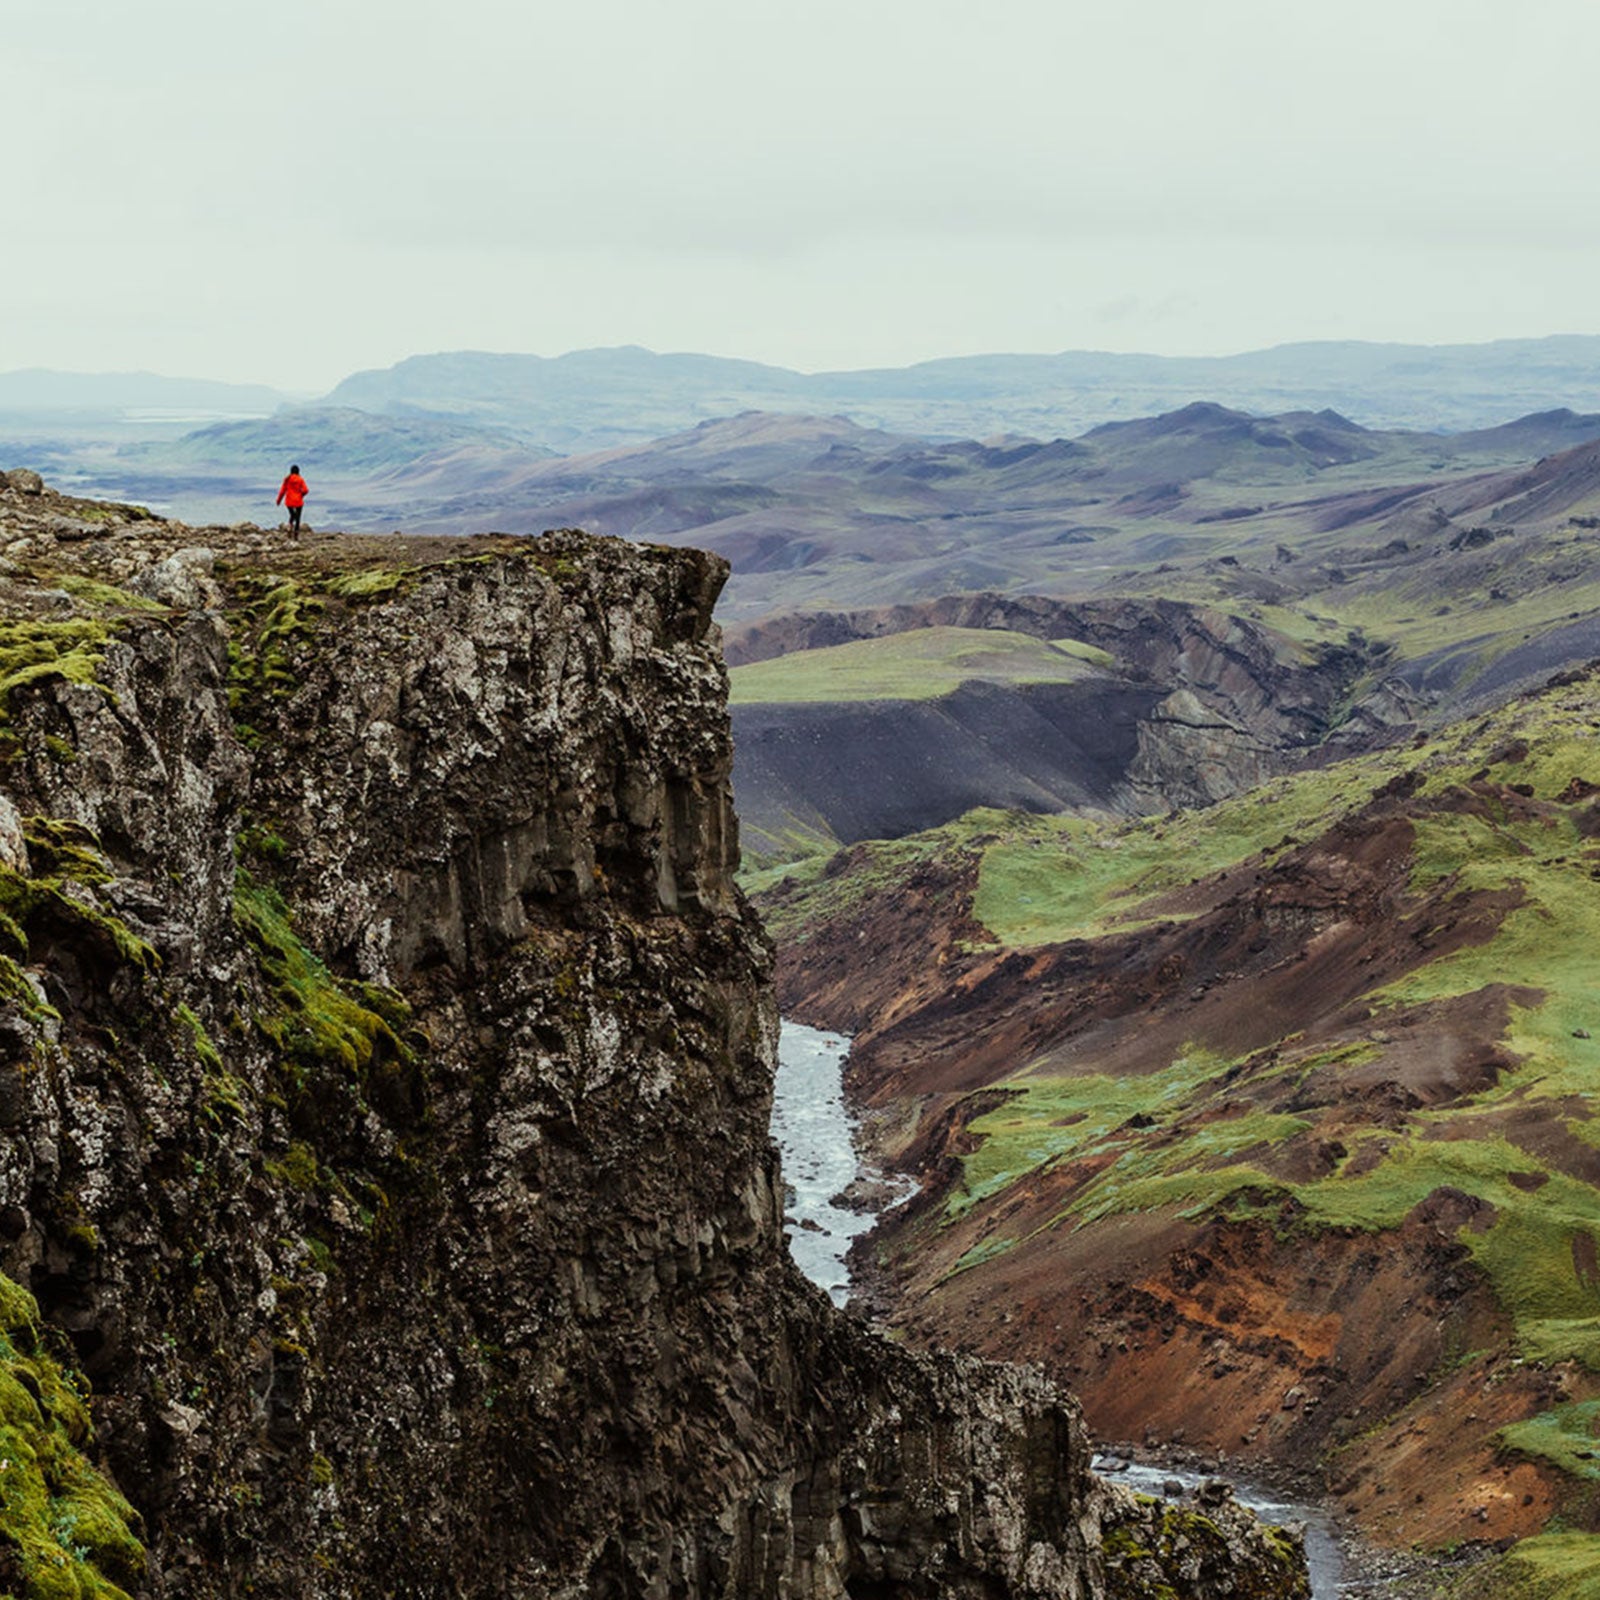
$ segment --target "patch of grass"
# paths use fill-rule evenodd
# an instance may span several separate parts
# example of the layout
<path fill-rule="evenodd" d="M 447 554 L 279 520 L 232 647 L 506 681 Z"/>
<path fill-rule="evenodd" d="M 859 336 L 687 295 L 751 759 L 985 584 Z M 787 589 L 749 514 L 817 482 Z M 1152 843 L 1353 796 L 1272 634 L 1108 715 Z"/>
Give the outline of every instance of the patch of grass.
<path fill-rule="evenodd" d="M 797 888 L 816 883 L 835 852 L 831 848 L 826 851 L 778 861 L 770 865 L 762 865 L 760 857 L 746 858 L 739 869 L 738 878 L 740 886 L 747 895 L 754 896 L 777 887 L 787 879 Z"/>
<path fill-rule="evenodd" d="M 233 637 L 230 642 L 230 707 L 237 717 L 255 700 L 280 698 L 292 693 L 301 683 L 297 659 L 333 603 L 335 611 L 380 602 L 411 591 L 417 579 L 418 569 L 376 567 L 332 573 L 306 569 L 293 575 L 234 571 L 231 575 Z"/>
<path fill-rule="evenodd" d="M 1523 902 L 1507 914 L 1490 942 L 1463 948 L 1419 968 L 1373 995 L 1377 1003 L 1400 1005 L 1473 993 L 1493 984 L 1512 984 L 1541 992 L 1538 1004 L 1514 1007 L 1507 1044 L 1523 1060 L 1515 1079 L 1481 1097 L 1484 1104 L 1515 1094 L 1595 1096 L 1600 1050 L 1580 1032 L 1600 1033 L 1600 992 L 1596 991 L 1594 952 L 1600 945 L 1600 895 L 1589 875 L 1574 824 L 1566 817 L 1514 823 L 1445 815 L 1419 821 L 1413 881 L 1420 889 L 1446 880 L 1463 891 L 1515 891 Z"/>
<path fill-rule="evenodd" d="M 742 819 L 740 840 L 741 852 L 740 883 L 747 893 L 752 893 L 792 872 L 796 863 L 814 858 L 823 860 L 839 848 L 839 840 L 819 817 L 808 821 L 788 811 L 782 821 L 759 824 L 748 818 Z"/>
<path fill-rule="evenodd" d="M 1014 1236 L 996 1233 L 970 1247 L 957 1261 L 946 1276 L 945 1281 L 969 1269 L 1004 1255 L 1019 1242 Z"/>
<path fill-rule="evenodd" d="M 67 878 L 92 887 L 109 883 L 114 876 L 101 848 L 99 839 L 90 828 L 75 819 L 34 815 L 24 819 L 23 827 L 31 871 L 35 876 Z"/>
<path fill-rule="evenodd" d="M 1403 755 L 1390 753 L 1274 781 L 1242 796 L 1205 809 L 1128 822 L 1098 822 L 1079 817 L 1008 815 L 995 827 L 1000 836 L 984 850 L 973 914 L 1004 945 L 1020 948 L 1084 937 L 1150 920 L 1144 902 L 1258 855 L 1265 861 L 1326 827 L 1368 797 L 1375 785 L 1404 767 Z"/>
<path fill-rule="evenodd" d="M 1576 1359 L 1600 1371 L 1600 1290 L 1582 1280 L 1575 1266 L 1575 1243 L 1587 1239 L 1600 1247 L 1600 1194 L 1590 1185 L 1560 1172 L 1547 1172 L 1544 1184 L 1531 1194 L 1510 1181 L 1510 1174 L 1538 1170 L 1538 1163 L 1524 1151 L 1499 1138 L 1391 1137 L 1389 1151 L 1374 1169 L 1358 1177 L 1334 1176 L 1294 1187 L 1310 1226 L 1356 1228 L 1373 1232 L 1396 1228 L 1416 1206 L 1440 1189 L 1453 1189 L 1491 1203 L 1496 1212 L 1486 1231 L 1463 1230 L 1460 1237 L 1487 1276 L 1500 1302 L 1512 1317 L 1520 1349 L 1527 1356 L 1545 1360 Z M 1447 1129 L 1453 1116 L 1442 1112 L 1431 1126 Z"/>
<path fill-rule="evenodd" d="M 935 699 L 972 680 L 1013 684 L 1079 681 L 1095 671 L 1082 652 L 1093 647 L 1066 648 L 1028 635 L 1001 630 L 934 627 L 792 654 L 733 669 L 730 675 L 730 702 L 736 704 Z"/>
<path fill-rule="evenodd" d="M 350 601 L 375 601 L 406 592 L 414 585 L 415 574 L 413 569 L 394 569 L 373 568 L 365 570 L 342 573 L 326 581 L 323 588 L 326 593 Z"/>
<path fill-rule="evenodd" d="M 1044 1163 L 1085 1158 L 1102 1150 L 1115 1132 L 1136 1115 L 1156 1119 L 1177 1109 L 1210 1068 L 1206 1060 L 1180 1060 L 1163 1072 L 1128 1081 L 1099 1075 L 1079 1077 L 1023 1077 L 997 1086 L 1009 1092 L 1007 1101 L 971 1122 L 969 1132 L 983 1141 L 963 1162 L 963 1183 L 947 1201 L 947 1215 L 958 1218 Z"/>
<path fill-rule="evenodd" d="M 145 1553 L 137 1535 L 138 1517 L 126 1500 L 91 1466 L 84 1452 L 93 1439 L 81 1390 L 48 1349 L 34 1299 L 8 1279 L 0 1278 L 0 1547 L 11 1551 L 21 1579 L 16 1592 L 27 1600 L 126 1600 L 126 1589 L 139 1586 L 145 1571 Z"/>
<path fill-rule="evenodd" d="M 768 897 L 762 907 L 763 922 L 778 941 L 803 939 L 808 928 L 827 925 L 858 912 L 874 897 L 888 892 L 927 866 L 941 864 L 961 872 L 971 868 L 981 847 L 996 837 L 994 829 L 1007 823 L 1008 813 L 979 808 L 942 827 L 895 840 L 862 841 L 833 856 L 814 858 L 803 864 L 791 863 L 772 869 L 772 878 L 780 885 L 785 875 L 794 879 L 797 892 L 780 898 Z"/>
<path fill-rule="evenodd" d="M 1549 1532 L 1520 1542 L 1489 1569 L 1474 1574 L 1458 1592 L 1459 1600 L 1600 1600 L 1600 1535 L 1575 1532 Z"/>
<path fill-rule="evenodd" d="M 280 1160 L 268 1163 L 268 1170 L 296 1190 L 302 1192 L 314 1192 L 319 1186 L 319 1163 L 315 1153 L 308 1144 L 296 1140 Z"/>
<path fill-rule="evenodd" d="M 1242 1189 L 1281 1188 L 1280 1184 L 1238 1157 L 1292 1139 L 1311 1125 L 1298 1117 L 1266 1112 L 1243 1100 L 1195 1121 L 1196 1093 L 1210 1088 L 1227 1064 L 1206 1052 L 1192 1051 L 1161 1072 L 1137 1078 L 1024 1076 L 998 1086 L 1010 1093 L 1006 1102 L 972 1121 L 968 1130 L 983 1142 L 963 1161 L 963 1184 L 947 1200 L 946 1215 L 956 1219 L 1028 1175 L 1056 1163 L 1082 1161 L 1095 1166 L 1061 1216 L 1089 1223 L 1113 1214 L 1171 1206 L 1217 1206 Z"/>
<path fill-rule="evenodd" d="M 1106 669 L 1114 669 L 1116 664 L 1115 657 L 1109 652 L 1099 647 L 1072 638 L 1058 638 L 1049 641 L 1052 647 L 1068 655 L 1098 667 Z"/>
<path fill-rule="evenodd" d="M 240 828 L 237 838 L 237 853 L 242 856 L 253 857 L 266 861 L 282 861 L 286 857 L 288 846 L 284 838 L 269 824 L 257 822 L 246 822 Z"/>
<path fill-rule="evenodd" d="M 193 1048 L 200 1061 L 210 1070 L 220 1072 L 223 1067 L 222 1058 L 197 1015 L 185 1003 L 176 1006 L 175 1015 L 188 1031 Z"/>
<path fill-rule="evenodd" d="M 1591 1400 L 1557 1407 L 1500 1430 L 1496 1440 L 1508 1450 L 1551 1464 L 1574 1478 L 1600 1482 L 1600 1402 Z"/>

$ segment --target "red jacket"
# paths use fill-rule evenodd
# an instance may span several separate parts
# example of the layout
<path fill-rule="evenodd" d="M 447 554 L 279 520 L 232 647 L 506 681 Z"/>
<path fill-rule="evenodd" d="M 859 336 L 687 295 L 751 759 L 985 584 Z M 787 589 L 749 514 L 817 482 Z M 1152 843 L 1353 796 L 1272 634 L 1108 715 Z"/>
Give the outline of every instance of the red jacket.
<path fill-rule="evenodd" d="M 309 491 L 305 480 L 297 473 L 291 473 L 284 479 L 277 496 L 276 504 L 285 504 L 291 508 L 302 507 Z"/>

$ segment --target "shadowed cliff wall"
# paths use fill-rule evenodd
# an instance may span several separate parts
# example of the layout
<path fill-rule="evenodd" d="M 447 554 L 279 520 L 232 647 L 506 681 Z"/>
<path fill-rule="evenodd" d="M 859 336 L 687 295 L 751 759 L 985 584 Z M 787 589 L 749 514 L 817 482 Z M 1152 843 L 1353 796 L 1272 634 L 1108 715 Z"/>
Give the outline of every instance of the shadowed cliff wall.
<path fill-rule="evenodd" d="M 796 1274 L 781 1245 L 777 1159 L 768 1135 L 775 1025 L 765 938 L 735 891 L 724 674 L 709 613 L 724 571 L 715 559 L 563 534 L 536 541 L 329 540 L 304 550 L 255 531 L 171 529 L 111 508 L 3 495 L 8 631 L 0 643 L 0 887 L 9 918 L 0 965 L 0 1266 L 30 1291 L 95 1390 L 96 1456 L 134 1504 L 150 1563 L 120 1580 L 159 1595 L 1101 1596 L 1108 1578 L 1101 1531 L 1134 1511 L 1087 1475 L 1087 1446 L 1073 1403 L 1028 1374 L 903 1353 L 836 1312 Z M 1239 1522 L 1230 1547 L 1270 1594 L 1292 1593 L 1293 1565 Z M 99 1581 L 95 1552 L 65 1541 L 66 1563 Z"/>

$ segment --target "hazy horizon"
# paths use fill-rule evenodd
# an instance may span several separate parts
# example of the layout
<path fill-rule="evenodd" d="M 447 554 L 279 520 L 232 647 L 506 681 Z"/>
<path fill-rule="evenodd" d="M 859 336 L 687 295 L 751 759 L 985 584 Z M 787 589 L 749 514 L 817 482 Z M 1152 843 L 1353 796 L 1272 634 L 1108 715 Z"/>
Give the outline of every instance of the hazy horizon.
<path fill-rule="evenodd" d="M 1351 1 L 1336 19 L 1253 0 L 1111 8 L 1031 0 L 983 17 L 949 0 L 822 1 L 809 8 L 699 0 L 668 8 L 621 0 L 563 9 L 463 0 L 445 16 L 420 0 L 369 10 L 287 0 L 267 14 L 187 0 L 128 9 L 75 0 L 12 0 L 0 131 L 20 159 L 7 197 L 15 244 L 0 266 L 0 368 L 219 373 L 308 394 L 423 350 L 562 351 L 636 343 L 658 351 L 716 351 L 808 372 L 899 366 L 960 354 L 1086 349 L 1213 356 L 1309 339 L 1449 344 L 1600 329 L 1591 288 L 1600 265 L 1600 219 L 1582 204 L 1600 148 L 1586 77 L 1600 45 L 1600 11 L 1577 0 L 1530 0 L 1512 24 L 1489 0 Z"/>
<path fill-rule="evenodd" d="M 1600 336 L 1565 331 L 1538 335 L 1506 335 L 1483 340 L 1428 343 L 1404 340 L 1287 340 L 1273 345 L 1234 349 L 1198 356 L 1149 348 L 1122 350 L 1076 347 L 1054 350 L 982 350 L 957 354 L 941 352 L 909 362 L 848 367 L 795 367 L 734 352 L 680 349 L 657 350 L 635 342 L 578 347 L 550 353 L 504 349 L 413 350 L 377 367 L 351 369 L 320 388 L 284 388 L 250 374 L 163 370 L 152 368 L 94 368 L 32 363 L 24 367 L 0 368 L 0 379 L 42 375 L 92 379 L 158 379 L 278 390 L 282 396 L 301 402 L 323 398 L 347 378 L 366 371 L 383 371 L 408 361 L 455 355 L 524 358 L 553 362 L 594 353 L 636 350 L 656 357 L 701 357 L 732 362 L 748 362 L 809 377 L 899 370 L 946 361 L 972 359 L 1047 359 L 1076 356 L 1141 357 L 1156 360 L 1229 360 L 1318 345 L 1352 345 L 1376 348 L 1473 349 L 1502 344 L 1550 343 Z"/>

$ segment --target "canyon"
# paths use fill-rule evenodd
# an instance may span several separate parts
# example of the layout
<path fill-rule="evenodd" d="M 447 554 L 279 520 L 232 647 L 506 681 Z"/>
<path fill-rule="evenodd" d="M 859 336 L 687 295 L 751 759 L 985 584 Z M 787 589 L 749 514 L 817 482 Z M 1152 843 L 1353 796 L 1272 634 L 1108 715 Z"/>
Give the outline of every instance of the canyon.
<path fill-rule="evenodd" d="M 854 1252 L 866 1292 L 911 1341 L 1034 1360 L 1076 1389 L 1100 1438 L 1225 1455 L 1244 1470 L 1294 1469 L 1321 1483 L 1343 1515 L 1389 1546 L 1435 1552 L 1438 1582 L 1406 1593 L 1567 1595 L 1561 1575 L 1593 1560 L 1592 1427 L 1600 1392 L 1596 1326 L 1592 966 L 1600 826 L 1600 670 L 1558 673 L 1540 692 L 1368 753 L 1274 778 L 1203 810 L 1124 819 L 977 810 L 937 829 L 767 871 L 757 900 L 779 944 L 778 990 L 787 1014 L 854 1034 L 849 1076 L 875 1156 L 918 1187 Z M 1443 1553 L 1468 1551 L 1489 1561 L 1475 1577 L 1451 1575 Z"/>
<path fill-rule="evenodd" d="M 287 538 L 252 527 L 188 529 L 130 506 L 76 500 L 15 471 L 0 486 L 0 992 L 1 1584 L 21 1595 L 928 1596 L 1289 1600 L 1306 1592 L 1300 1547 L 1215 1494 L 1204 1506 L 1162 1506 L 1096 1480 L 1076 1402 L 1034 1372 L 904 1348 L 833 1308 L 782 1248 L 780 1174 L 769 1131 L 776 1024 L 769 943 L 737 888 L 725 674 L 711 613 L 726 569 L 715 557 L 563 532 L 535 539 Z"/>

